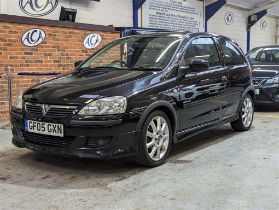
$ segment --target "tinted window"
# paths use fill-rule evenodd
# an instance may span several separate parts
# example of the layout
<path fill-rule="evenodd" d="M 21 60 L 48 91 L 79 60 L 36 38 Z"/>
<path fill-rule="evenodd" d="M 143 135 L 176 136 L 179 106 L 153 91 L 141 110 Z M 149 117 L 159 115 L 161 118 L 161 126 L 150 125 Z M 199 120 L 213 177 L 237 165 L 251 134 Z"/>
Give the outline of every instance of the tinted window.
<path fill-rule="evenodd" d="M 247 55 L 248 59 L 251 63 L 251 64 L 262 65 L 279 65 L 279 50 L 277 49 L 261 49 L 259 50 L 254 50 L 252 51 Z"/>
<path fill-rule="evenodd" d="M 79 68 L 106 68 L 129 70 L 138 68 L 144 70 L 160 70 L 164 68 L 169 63 L 181 41 L 181 37 L 175 36 L 155 37 L 153 36 L 147 37 L 129 37 L 124 39 L 120 39 L 113 42 L 88 59 L 88 61 Z"/>
<path fill-rule="evenodd" d="M 199 38 L 192 40 L 188 46 L 188 47 L 184 55 L 184 59 L 185 65 L 189 65 L 190 61 L 194 60 L 195 59 L 201 59 L 206 60 L 209 62 L 209 66 L 211 67 L 220 66 L 220 60 L 218 52 L 215 44 L 213 39 L 211 38 Z"/>
<path fill-rule="evenodd" d="M 238 49 L 231 43 L 227 40 L 221 40 L 221 47 L 224 53 L 225 57 L 225 64 L 228 66 L 235 65 L 239 65 L 244 63 L 244 60 L 242 55 Z"/>
<path fill-rule="evenodd" d="M 250 63 L 254 62 L 254 61 L 256 58 L 258 54 L 259 50 L 253 50 L 249 52 L 247 56 L 248 59 Z"/>

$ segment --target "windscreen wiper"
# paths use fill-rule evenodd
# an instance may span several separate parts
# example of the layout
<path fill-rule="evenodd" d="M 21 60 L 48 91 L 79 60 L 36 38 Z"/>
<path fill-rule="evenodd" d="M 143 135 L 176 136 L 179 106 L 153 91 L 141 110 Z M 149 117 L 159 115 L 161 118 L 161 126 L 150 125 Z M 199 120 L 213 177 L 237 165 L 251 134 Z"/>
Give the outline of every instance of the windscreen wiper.
<path fill-rule="evenodd" d="M 96 67 L 88 67 L 80 68 L 76 69 L 79 71 L 88 70 L 99 70 L 106 69 L 111 70 L 112 69 L 117 70 L 121 70 L 121 68 L 114 67 L 104 66 L 98 66 Z"/>
<path fill-rule="evenodd" d="M 161 71 L 162 69 L 161 68 L 149 67 L 135 67 L 133 68 L 128 69 L 130 70 L 134 70 L 149 71 Z"/>
<path fill-rule="evenodd" d="M 109 69 L 122 70 L 122 68 L 115 67 L 105 66 L 99 66 L 97 67 L 92 67 L 90 68 L 94 70 L 95 69 L 99 70 L 97 69 Z"/>

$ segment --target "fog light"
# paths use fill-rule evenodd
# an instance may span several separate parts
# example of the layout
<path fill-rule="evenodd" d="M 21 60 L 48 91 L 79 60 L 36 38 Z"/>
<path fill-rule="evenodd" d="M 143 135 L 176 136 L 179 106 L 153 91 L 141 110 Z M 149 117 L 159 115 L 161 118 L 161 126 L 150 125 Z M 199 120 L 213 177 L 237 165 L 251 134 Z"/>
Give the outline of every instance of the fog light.
<path fill-rule="evenodd" d="M 106 146 L 111 142 L 112 138 L 113 137 L 91 137 L 87 140 L 86 147 L 89 148 L 98 148 Z"/>
<path fill-rule="evenodd" d="M 97 144 L 100 148 L 101 147 L 105 146 L 109 144 L 111 140 L 111 138 L 107 137 L 103 138 L 97 140 Z"/>

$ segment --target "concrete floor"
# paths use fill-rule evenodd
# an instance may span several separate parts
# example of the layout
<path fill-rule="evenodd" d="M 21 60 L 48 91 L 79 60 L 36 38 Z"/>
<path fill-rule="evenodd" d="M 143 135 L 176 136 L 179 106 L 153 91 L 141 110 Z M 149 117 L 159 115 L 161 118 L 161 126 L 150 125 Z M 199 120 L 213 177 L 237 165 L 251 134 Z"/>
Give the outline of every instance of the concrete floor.
<path fill-rule="evenodd" d="M 10 142 L 11 134 L 9 130 L 0 130 L 0 209 L 192 209 L 254 209 L 279 209 L 279 112 L 257 113 L 253 129 L 249 132 L 241 133 L 233 132 L 229 126 L 223 126 L 195 137 L 174 147 L 169 162 L 160 167 L 149 169 L 130 164 L 123 160 L 113 161 L 104 161 L 69 159 L 44 156 L 27 150 L 13 147 Z"/>

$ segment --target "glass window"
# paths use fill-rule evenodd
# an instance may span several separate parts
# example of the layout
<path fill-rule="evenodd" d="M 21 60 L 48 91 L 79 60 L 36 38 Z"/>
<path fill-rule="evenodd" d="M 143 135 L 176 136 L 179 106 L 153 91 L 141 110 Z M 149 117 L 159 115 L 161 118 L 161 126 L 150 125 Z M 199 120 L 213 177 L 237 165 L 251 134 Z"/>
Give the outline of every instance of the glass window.
<path fill-rule="evenodd" d="M 138 69 L 143 70 L 161 70 L 167 66 L 173 56 L 181 41 L 181 36 L 165 36 L 159 37 L 154 36 L 136 37 L 137 36 L 124 39 L 120 39 L 113 42 L 106 47 L 102 49 L 96 54 L 90 58 L 89 58 L 87 62 L 80 67 L 83 68 L 89 68 L 94 69 L 103 68 L 107 68 L 123 70 L 134 70 Z"/>
<path fill-rule="evenodd" d="M 267 49 L 269 48 L 263 49 L 262 48 L 257 50 L 251 50 L 253 51 L 249 52 L 247 56 L 249 61 L 252 65 L 279 65 L 279 50 L 277 49 Z"/>
<path fill-rule="evenodd" d="M 254 50 L 250 51 L 247 55 L 247 57 L 250 63 L 254 62 L 259 52 L 259 50 Z"/>
<path fill-rule="evenodd" d="M 218 51 L 215 44 L 213 39 L 211 38 L 197 38 L 190 42 L 186 51 L 184 55 L 184 65 L 187 66 L 189 65 L 190 61 L 197 59 L 207 60 L 209 63 L 209 67 L 214 67 L 219 66 L 221 65 L 219 56 Z"/>
<path fill-rule="evenodd" d="M 237 46 L 235 46 L 227 40 L 222 39 L 220 43 L 225 56 L 225 63 L 227 66 L 238 65 L 244 64 L 244 59 L 241 53 L 240 54 L 240 50 L 235 47 Z"/>

